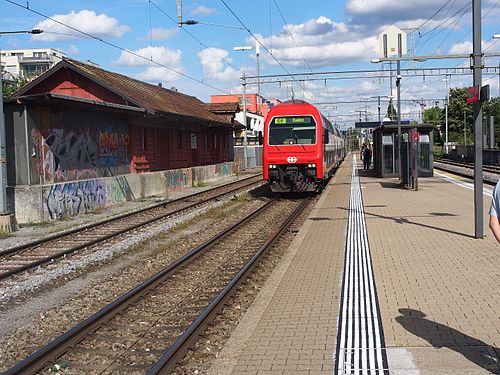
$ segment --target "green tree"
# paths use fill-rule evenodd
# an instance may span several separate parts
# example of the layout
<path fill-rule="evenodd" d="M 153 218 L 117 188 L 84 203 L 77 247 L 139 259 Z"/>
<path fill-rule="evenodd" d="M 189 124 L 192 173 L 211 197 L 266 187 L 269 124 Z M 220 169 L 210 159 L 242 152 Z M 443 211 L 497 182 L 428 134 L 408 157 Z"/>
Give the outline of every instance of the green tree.
<path fill-rule="evenodd" d="M 432 124 L 434 127 L 434 144 L 442 143 L 442 136 L 441 129 L 443 112 L 441 108 L 440 109 L 437 105 L 432 107 L 425 110 L 423 114 L 423 119 L 424 123 L 428 124 Z"/>
<path fill-rule="evenodd" d="M 450 91 L 448 111 L 448 138 L 449 142 L 456 142 L 463 144 L 465 135 L 468 144 L 472 143 L 473 125 L 473 104 L 468 105 L 466 102 L 467 92 L 468 88 L 464 87 L 465 88 L 454 88 Z M 464 114 L 466 123 L 464 128 Z"/>
<path fill-rule="evenodd" d="M 397 113 L 394 107 L 392 100 L 392 98 L 390 98 L 387 110 L 387 117 L 391 119 L 392 121 L 396 121 L 397 119 Z"/>
<path fill-rule="evenodd" d="M 7 80 L 4 75 L 2 82 L 2 92 L 4 99 L 8 98 L 8 97 L 31 81 L 29 77 L 26 77 L 14 76 L 12 80 Z"/>

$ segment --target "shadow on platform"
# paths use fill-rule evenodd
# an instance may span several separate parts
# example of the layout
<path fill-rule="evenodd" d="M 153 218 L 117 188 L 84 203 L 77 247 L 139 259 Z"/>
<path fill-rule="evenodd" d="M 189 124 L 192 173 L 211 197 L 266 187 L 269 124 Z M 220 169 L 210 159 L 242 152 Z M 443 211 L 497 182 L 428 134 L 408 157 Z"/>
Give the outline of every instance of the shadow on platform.
<path fill-rule="evenodd" d="M 500 374 L 500 361 L 498 356 L 500 352 L 500 348 L 495 348 L 478 339 L 474 338 L 448 326 L 426 319 L 424 313 L 418 310 L 407 308 L 399 308 L 400 315 L 394 319 L 409 332 L 424 339 L 434 347 L 439 348 L 446 347 L 462 355 L 468 360 L 472 362 L 493 374 Z"/>
<path fill-rule="evenodd" d="M 422 223 L 414 222 L 405 217 L 396 217 L 386 216 L 369 212 L 364 211 L 366 217 L 370 216 L 383 219 L 391 220 L 399 224 L 409 224 L 427 228 L 430 229 L 457 235 L 469 238 L 475 238 L 475 236 L 464 233 L 459 232 Z M 457 215 L 450 213 L 431 213 L 428 215 L 435 216 L 452 217 Z M 431 216 L 425 216 L 419 215 L 421 216 L 411 216 L 416 218 L 418 217 L 423 218 Z"/>

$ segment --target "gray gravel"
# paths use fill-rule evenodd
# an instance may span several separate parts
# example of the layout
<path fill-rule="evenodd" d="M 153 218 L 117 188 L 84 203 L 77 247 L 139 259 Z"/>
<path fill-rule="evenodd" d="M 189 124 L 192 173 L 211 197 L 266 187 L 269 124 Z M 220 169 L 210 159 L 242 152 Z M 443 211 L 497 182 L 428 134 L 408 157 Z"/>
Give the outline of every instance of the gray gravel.
<path fill-rule="evenodd" d="M 169 193 L 168 197 L 162 196 L 155 196 L 134 201 L 125 202 L 99 210 L 95 212 L 89 213 L 54 221 L 43 223 L 39 225 L 23 226 L 16 231 L 12 233 L 10 237 L 0 240 L 0 250 L 9 248 L 54 234 L 58 232 L 80 227 L 97 221 L 101 221 L 124 213 L 133 211 L 159 203 L 164 202 L 209 189 L 219 185 L 235 181 L 237 177 L 222 179 L 216 182 L 202 187 L 188 188 L 182 191 Z"/>
<path fill-rule="evenodd" d="M 454 173 L 458 173 L 464 175 L 474 178 L 474 170 L 470 168 L 451 165 L 443 163 L 434 162 L 435 167 L 444 170 Z M 500 176 L 496 174 L 488 172 L 483 172 L 483 174 L 485 181 L 495 184 L 498 181 Z"/>
<path fill-rule="evenodd" d="M 6 298 L 4 306 L 0 306 L 0 364 L 0 369 L 12 365 L 12 361 L 21 359 L 49 340 L 62 333 L 83 318 L 93 313 L 150 275 L 182 254 L 193 245 L 193 241 L 200 241 L 217 227 L 204 220 L 197 220 L 193 226 L 160 235 L 160 242 L 163 247 L 172 241 L 171 250 L 163 250 L 155 255 L 155 251 L 158 241 L 151 238 L 155 231 L 141 232 L 138 236 L 145 241 L 131 251 L 117 250 L 126 252 L 115 259 L 103 261 L 96 259 L 94 254 L 90 255 L 99 263 L 89 268 L 70 273 L 49 284 L 47 278 L 35 292 L 26 291 L 20 295 L 20 285 L 11 285 L 18 298 Z M 59 264 L 56 267 L 64 270 L 47 269 L 45 275 L 56 272 L 62 272 L 69 267 L 69 259 L 63 265 Z M 184 220 L 200 215 L 200 211 L 183 217 Z M 258 203 L 253 199 L 246 204 L 254 205 Z M 232 212 L 226 212 L 225 208 L 224 221 L 226 216 L 232 216 Z M 44 275 L 35 275 L 30 279 L 35 280 Z M 170 223 L 163 226 L 163 231 L 170 227 Z M 217 202 L 212 208 L 224 203 Z M 183 236 L 182 242 L 175 239 Z M 134 238 L 134 243 L 139 241 Z M 197 232 L 197 236 L 191 235 Z M 72 263 L 76 260 L 72 257 Z M 87 257 L 82 255 L 82 259 Z"/>
<path fill-rule="evenodd" d="M 38 288 L 57 278 L 63 277 L 71 273 L 95 263 L 103 262 L 116 254 L 121 253 L 133 246 L 159 233 L 165 232 L 182 223 L 190 220 L 200 215 L 209 210 L 222 205 L 225 201 L 219 201 L 204 207 L 199 210 L 188 213 L 186 215 L 175 217 L 166 222 L 156 225 L 148 230 L 136 231 L 134 237 L 128 237 L 123 240 L 111 245 L 107 249 L 96 252 L 92 252 L 82 257 L 70 257 L 69 259 L 57 262 L 57 265 L 40 268 L 36 271 L 27 275 L 24 280 L 9 280 L 3 283 L 0 287 L 0 304 L 4 303 L 9 299 Z"/>

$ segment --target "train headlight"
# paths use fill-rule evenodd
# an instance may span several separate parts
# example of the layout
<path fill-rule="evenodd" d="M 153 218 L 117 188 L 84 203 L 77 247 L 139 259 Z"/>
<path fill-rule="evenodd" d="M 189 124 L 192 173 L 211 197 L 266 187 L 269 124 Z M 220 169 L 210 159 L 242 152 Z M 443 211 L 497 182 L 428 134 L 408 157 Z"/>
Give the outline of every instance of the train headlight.
<path fill-rule="evenodd" d="M 307 167 L 310 168 L 316 168 L 316 164 L 314 163 L 310 164 L 308 164 Z"/>
<path fill-rule="evenodd" d="M 269 164 L 269 169 L 275 169 L 278 167 L 274 164 Z"/>

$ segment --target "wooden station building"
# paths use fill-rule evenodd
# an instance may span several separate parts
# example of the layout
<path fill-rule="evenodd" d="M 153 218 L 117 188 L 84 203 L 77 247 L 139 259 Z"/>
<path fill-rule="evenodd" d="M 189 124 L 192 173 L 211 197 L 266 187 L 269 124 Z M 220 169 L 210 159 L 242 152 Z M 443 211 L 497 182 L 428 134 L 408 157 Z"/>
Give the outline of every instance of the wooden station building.
<path fill-rule="evenodd" d="M 228 162 L 233 158 L 233 131 L 239 127 L 230 111 L 220 114 L 212 112 L 210 106 L 191 96 L 150 84 L 88 64 L 65 58 L 55 66 L 18 91 L 6 101 L 5 106 L 8 171 L 8 186 L 56 183 L 126 174 L 148 172 Z"/>

